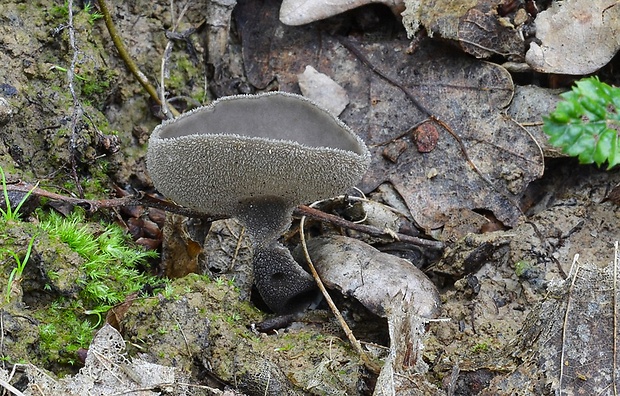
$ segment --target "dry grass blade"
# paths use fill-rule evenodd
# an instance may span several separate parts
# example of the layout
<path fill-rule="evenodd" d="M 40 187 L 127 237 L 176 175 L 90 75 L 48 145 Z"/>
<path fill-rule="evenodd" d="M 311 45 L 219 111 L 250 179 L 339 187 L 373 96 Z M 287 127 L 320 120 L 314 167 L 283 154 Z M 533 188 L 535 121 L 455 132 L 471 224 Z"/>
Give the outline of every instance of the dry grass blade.
<path fill-rule="evenodd" d="M 377 374 L 381 370 L 379 366 L 369 358 L 359 342 L 355 337 L 328 293 L 315 268 L 310 257 L 305 240 L 304 226 L 306 217 L 305 216 L 300 219 L 300 238 L 305 258 L 313 276 L 319 288 L 330 308 L 334 314 L 351 344 L 359 355 L 367 369 Z M 309 207 L 312 207 L 314 204 Z"/>
<path fill-rule="evenodd" d="M 618 290 L 617 286 L 618 278 L 618 271 L 619 261 L 618 252 L 619 244 L 616 240 L 614 244 L 613 281 L 613 295 L 612 300 L 614 309 L 613 318 L 613 369 L 612 374 L 615 379 L 618 375 L 618 370 L 617 366 L 618 362 L 617 346 L 618 340 L 617 334 L 618 328 L 617 324 L 618 318 L 618 300 L 617 302 Z M 613 381 L 613 392 L 614 396 L 618 395 L 618 381 Z"/>
<path fill-rule="evenodd" d="M 13 394 L 17 396 L 25 396 L 23 393 L 11 385 L 11 384 L 4 380 L 0 379 L 0 386 L 7 390 Z"/>

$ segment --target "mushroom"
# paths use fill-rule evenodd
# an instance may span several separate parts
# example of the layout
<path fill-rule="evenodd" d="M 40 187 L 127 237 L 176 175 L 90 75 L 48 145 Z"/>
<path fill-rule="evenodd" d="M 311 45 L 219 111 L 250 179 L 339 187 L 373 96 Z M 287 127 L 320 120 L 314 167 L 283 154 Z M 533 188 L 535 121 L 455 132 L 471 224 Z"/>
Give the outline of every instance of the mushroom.
<path fill-rule="evenodd" d="M 337 195 L 357 184 L 369 165 L 370 155 L 364 143 L 341 121 L 306 98 L 290 93 L 272 92 L 264 94 L 223 97 L 207 106 L 195 109 L 173 120 L 166 121 L 154 129 L 149 141 L 147 156 L 147 167 L 156 188 L 167 197 L 182 205 L 206 214 L 236 217 L 244 224 L 255 246 L 254 272 L 256 286 L 264 301 L 276 313 L 288 313 L 303 307 L 308 301 L 307 296 L 314 293 L 315 287 L 312 277 L 296 263 L 288 250 L 277 242 L 278 237 L 291 225 L 292 212 L 296 206 Z"/>

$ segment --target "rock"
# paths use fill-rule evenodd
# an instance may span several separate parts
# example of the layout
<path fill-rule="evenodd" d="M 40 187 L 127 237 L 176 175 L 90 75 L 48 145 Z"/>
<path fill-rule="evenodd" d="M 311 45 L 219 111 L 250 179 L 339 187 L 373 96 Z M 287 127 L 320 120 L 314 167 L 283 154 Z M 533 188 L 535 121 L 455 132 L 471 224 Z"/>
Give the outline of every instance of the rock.
<path fill-rule="evenodd" d="M 328 111 L 336 117 L 345 109 L 349 102 L 349 99 L 346 90 L 328 76 L 319 72 L 311 66 L 307 65 L 303 73 L 298 75 L 298 82 L 303 95 Z"/>

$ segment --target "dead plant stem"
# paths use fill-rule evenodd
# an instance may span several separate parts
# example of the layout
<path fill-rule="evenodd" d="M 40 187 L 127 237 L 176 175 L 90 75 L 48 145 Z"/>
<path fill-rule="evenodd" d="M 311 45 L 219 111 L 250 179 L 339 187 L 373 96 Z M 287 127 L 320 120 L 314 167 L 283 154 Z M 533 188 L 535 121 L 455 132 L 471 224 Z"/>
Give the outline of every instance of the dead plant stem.
<path fill-rule="evenodd" d="M 372 226 L 351 222 L 339 217 L 305 205 L 300 205 L 295 209 L 294 214 L 301 216 L 307 216 L 339 226 L 365 233 L 369 235 L 393 239 L 393 236 L 384 231 Z M 444 244 L 439 241 L 430 240 L 404 234 L 396 233 L 397 239 L 404 242 L 408 242 L 416 245 L 439 250 L 444 249 Z"/>
<path fill-rule="evenodd" d="M 618 341 L 617 333 L 618 329 L 618 302 L 617 298 L 618 294 L 618 266 L 620 265 L 618 256 L 619 252 L 619 242 L 615 241 L 614 247 L 613 290 L 613 294 L 612 298 L 613 304 L 613 338 L 612 342 L 613 354 L 613 368 L 612 373 L 613 395 L 618 396 L 618 382 L 616 379 L 618 376 L 618 355 L 617 351 Z"/>
<path fill-rule="evenodd" d="M 108 8 L 105 0 L 99 0 L 99 7 L 103 16 L 106 26 L 113 42 L 119 53 L 119 55 L 123 60 L 129 70 L 137 79 L 150 96 L 157 104 L 162 105 L 163 98 L 160 100 L 156 89 L 151 85 L 146 77 L 139 69 L 129 54 L 120 36 L 117 31 Z M 170 111 L 175 117 L 179 115 L 179 113 L 174 107 L 170 106 Z"/>
<path fill-rule="evenodd" d="M 80 197 L 85 196 L 78 176 L 77 169 L 77 163 L 76 159 L 77 153 L 78 124 L 83 114 L 83 110 L 80 102 L 76 94 L 74 85 L 75 75 L 75 70 L 78 61 L 79 51 L 76 42 L 73 15 L 73 2 L 68 1 L 68 30 L 70 46 L 73 52 L 71 63 L 67 70 L 68 87 L 72 97 L 73 103 L 73 109 L 71 121 L 71 130 L 69 144 L 71 171 L 72 178 L 73 178 Z"/>
<path fill-rule="evenodd" d="M 171 113 L 176 116 L 173 112 L 175 109 L 169 106 L 166 99 L 165 82 L 168 72 L 167 64 L 173 48 L 173 41 L 169 38 L 161 59 L 160 74 L 160 79 L 159 96 L 161 103 L 161 110 L 163 115 L 168 119 L 173 118 L 170 114 Z M 181 20 L 190 6 L 190 2 L 187 1 L 180 13 L 179 17 L 175 21 L 174 4 L 174 0 L 170 0 L 171 23 L 173 24 L 172 29 L 173 33 L 178 27 Z"/>
<path fill-rule="evenodd" d="M 66 196 L 51 192 L 24 182 L 6 185 L 7 191 L 14 191 L 26 193 L 30 191 L 32 195 L 46 198 L 79 206 L 92 213 L 102 209 L 136 206 L 142 206 L 151 207 L 193 218 L 198 218 L 208 222 L 227 218 L 227 216 L 219 215 L 208 215 L 177 205 L 172 202 L 141 193 L 120 198 L 93 200 Z M 341 227 L 384 238 L 393 238 L 393 236 L 373 226 L 358 224 L 307 206 L 301 205 L 295 209 L 294 215 L 310 217 L 320 221 L 328 222 Z M 441 250 L 445 247 L 442 242 L 424 239 L 399 233 L 395 233 L 398 240 L 407 242 L 431 249 Z"/>

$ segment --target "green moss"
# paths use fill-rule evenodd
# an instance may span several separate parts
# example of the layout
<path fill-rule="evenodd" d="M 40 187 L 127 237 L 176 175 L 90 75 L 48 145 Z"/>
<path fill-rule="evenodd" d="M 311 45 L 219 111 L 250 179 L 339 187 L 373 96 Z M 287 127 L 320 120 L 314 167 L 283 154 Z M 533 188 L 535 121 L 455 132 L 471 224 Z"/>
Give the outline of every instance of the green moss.
<path fill-rule="evenodd" d="M 78 80 L 78 84 L 81 90 L 82 99 L 93 107 L 98 109 L 102 109 L 109 94 L 109 81 L 115 81 L 118 76 L 118 71 L 100 67 L 99 65 L 93 64 L 91 67 L 81 74 L 82 79 Z"/>
<path fill-rule="evenodd" d="M 139 268 L 147 259 L 155 256 L 156 252 L 147 252 L 132 246 L 121 228 L 112 224 L 98 224 L 86 223 L 82 212 L 76 211 L 66 219 L 57 213 L 41 214 L 37 227 L 38 232 L 46 233 L 52 242 L 67 246 L 82 259 L 74 279 L 74 295 L 55 297 L 51 303 L 40 306 L 33 313 L 33 317 L 40 323 L 38 353 L 39 358 L 46 367 L 52 366 L 56 368 L 76 363 L 78 349 L 88 347 L 95 331 L 103 322 L 103 317 L 110 307 L 124 301 L 128 295 L 139 292 L 146 284 L 155 285 L 162 282 L 152 276 L 146 275 Z M 65 289 L 57 284 L 58 274 L 52 271 L 47 274 L 48 290 Z"/>
<path fill-rule="evenodd" d="M 187 53 L 179 51 L 175 51 L 172 55 L 170 63 L 176 66 L 170 70 L 170 75 L 166 82 L 166 88 L 175 96 L 179 96 L 189 98 L 189 106 L 194 106 L 204 104 L 207 98 L 207 94 L 205 91 L 203 76 L 204 72 L 200 63 L 194 64 Z"/>
<path fill-rule="evenodd" d="M 82 297 L 87 301 L 97 304 L 116 304 L 123 301 L 126 295 L 140 290 L 145 284 L 156 281 L 151 277 L 142 274 L 136 266 L 157 255 L 154 251 L 149 252 L 129 247 L 127 238 L 122 229 L 115 225 L 106 225 L 103 231 L 95 234 L 89 225 L 83 224 L 84 220 L 83 215 L 77 211 L 68 218 L 64 218 L 52 211 L 40 225 L 41 228 L 68 245 L 81 256 L 87 260 L 81 269 L 85 272 L 86 278 L 83 282 Z"/>
<path fill-rule="evenodd" d="M 484 353 L 489 351 L 490 347 L 486 342 L 482 342 L 477 344 L 472 348 L 472 352 L 477 353 Z"/>
<path fill-rule="evenodd" d="M 515 270 L 515 274 L 519 277 L 522 277 L 525 273 L 525 272 L 531 268 L 531 265 L 525 260 L 521 260 L 517 262 L 516 262 L 514 266 Z"/>

